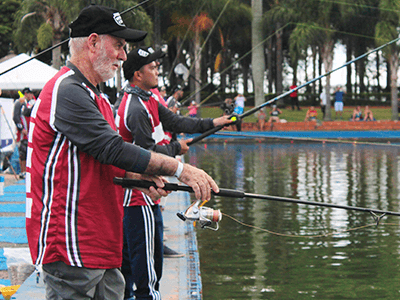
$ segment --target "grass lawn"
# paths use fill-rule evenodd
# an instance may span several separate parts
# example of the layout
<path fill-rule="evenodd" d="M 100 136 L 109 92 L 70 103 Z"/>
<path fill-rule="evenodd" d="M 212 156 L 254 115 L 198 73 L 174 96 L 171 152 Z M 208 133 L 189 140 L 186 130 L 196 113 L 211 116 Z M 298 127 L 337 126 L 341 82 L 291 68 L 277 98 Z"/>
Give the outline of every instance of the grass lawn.
<path fill-rule="evenodd" d="M 281 119 L 285 119 L 289 122 L 299 122 L 304 121 L 305 117 L 308 107 L 301 107 L 302 111 L 292 111 L 288 105 L 288 109 L 281 109 L 282 113 L 280 116 Z M 392 112 L 390 107 L 384 107 L 380 106 L 378 107 L 370 107 L 376 120 L 391 120 Z M 221 116 L 222 110 L 218 107 L 201 107 L 199 110 L 201 117 L 205 118 L 209 117 L 214 118 Z M 343 113 L 343 120 L 338 117 L 337 121 L 347 121 L 351 118 L 353 111 L 355 107 L 345 106 Z M 257 119 L 254 113 L 244 119 L 244 122 L 256 122 Z M 318 114 L 317 119 L 322 120 L 322 113 L 319 107 L 316 107 Z M 335 120 L 335 111 L 332 106 L 331 111 L 332 120 Z M 184 115 L 189 111 L 185 108 L 182 108 L 181 111 L 182 115 Z M 268 106 L 267 111 L 267 115 L 269 115 L 270 108 Z M 251 109 L 247 107 L 245 111 Z M 364 110 L 364 107 L 361 109 Z"/>

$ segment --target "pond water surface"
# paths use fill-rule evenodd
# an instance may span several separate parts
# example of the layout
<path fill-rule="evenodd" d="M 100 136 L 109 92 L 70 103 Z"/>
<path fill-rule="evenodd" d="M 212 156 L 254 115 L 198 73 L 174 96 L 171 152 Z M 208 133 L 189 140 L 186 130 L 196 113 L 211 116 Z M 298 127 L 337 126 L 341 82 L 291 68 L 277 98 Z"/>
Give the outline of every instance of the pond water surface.
<path fill-rule="evenodd" d="M 219 209 L 224 214 L 218 231 L 198 229 L 197 233 L 200 255 L 203 299 L 400 299 L 400 217 L 390 216 L 384 217 L 377 228 L 370 213 L 247 198 L 241 199 L 213 197 L 207 206 Z M 235 144 L 227 143 L 192 146 L 185 157 L 186 161 L 207 171 L 217 182 L 221 188 L 230 188 L 252 193 L 294 198 L 303 200 L 372 208 L 400 212 L 399 197 L 400 147 L 341 144 L 309 144 L 271 143 Z M 230 218 L 231 217 L 243 223 L 255 227 L 248 227 Z"/>

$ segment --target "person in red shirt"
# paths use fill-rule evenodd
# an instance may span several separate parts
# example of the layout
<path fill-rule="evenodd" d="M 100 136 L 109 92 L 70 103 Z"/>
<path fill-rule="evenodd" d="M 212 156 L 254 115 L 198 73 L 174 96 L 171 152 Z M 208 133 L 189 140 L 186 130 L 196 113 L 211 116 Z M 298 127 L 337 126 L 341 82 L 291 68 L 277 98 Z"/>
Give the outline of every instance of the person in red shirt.
<path fill-rule="evenodd" d="M 305 121 L 312 121 L 316 122 L 317 120 L 317 112 L 314 106 L 311 106 L 308 110 L 306 114 Z"/>
<path fill-rule="evenodd" d="M 292 110 L 295 110 L 295 105 L 297 108 L 297 110 L 301 110 L 299 106 L 299 103 L 297 90 L 289 94 L 291 100 Z M 290 90 L 297 88 L 296 82 L 294 80 L 291 86 L 290 85 Z"/>
<path fill-rule="evenodd" d="M 190 149 L 187 143 L 193 139 L 170 141 L 165 131 L 192 133 L 201 133 L 220 125 L 231 123 L 228 115 L 214 119 L 206 119 L 185 117 L 172 112 L 161 103 L 158 96 L 154 93 L 158 84 L 159 64 L 157 60 L 162 58 L 165 54 L 160 49 L 155 50 L 151 47 L 140 47 L 131 51 L 123 65 L 124 76 L 129 82 L 129 86 L 124 87 L 124 94 L 116 116 L 116 122 L 119 133 L 124 140 L 149 150 L 170 156 L 183 155 Z M 137 189 L 126 189 L 124 197 L 124 241 L 122 271 L 126 282 L 125 298 L 146 299 L 161 299 L 159 288 L 159 283 L 162 274 L 163 252 L 163 222 L 160 207 L 160 198 L 154 201 Z"/>
<path fill-rule="evenodd" d="M 28 139 L 26 187 L 26 229 L 31 256 L 35 265 L 42 265 L 47 299 L 72 299 L 123 300 L 125 283 L 121 270 L 123 241 L 123 187 L 113 184 L 114 177 L 125 177 L 155 181 L 158 187 L 142 191 L 152 200 L 169 194 L 161 189 L 164 185 L 162 175 L 174 176 L 194 189 L 197 198 L 208 201 L 211 197 L 211 190 L 218 192 L 218 187 L 212 178 L 203 171 L 168 156 L 149 151 L 127 142 L 117 133 L 111 104 L 98 89 L 99 84 L 113 77 L 121 62 L 128 58 L 124 49 L 126 42 L 139 42 L 145 38 L 146 32 L 127 28 L 117 10 L 102 6 L 92 5 L 83 9 L 76 20 L 70 24 L 70 60 L 43 88 L 32 111 Z"/>

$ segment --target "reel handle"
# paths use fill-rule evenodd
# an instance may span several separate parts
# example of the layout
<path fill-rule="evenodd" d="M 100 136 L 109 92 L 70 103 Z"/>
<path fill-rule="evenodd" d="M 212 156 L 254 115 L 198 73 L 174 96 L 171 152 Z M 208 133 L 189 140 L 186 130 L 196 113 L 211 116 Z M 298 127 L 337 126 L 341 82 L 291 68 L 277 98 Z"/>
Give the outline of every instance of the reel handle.
<path fill-rule="evenodd" d="M 153 182 L 148 181 L 144 180 L 138 180 L 134 179 L 114 177 L 113 181 L 115 184 L 120 185 L 124 188 L 144 188 L 148 189 L 152 186 L 157 188 L 157 185 Z M 234 198 L 245 198 L 245 193 L 240 191 L 229 189 L 220 189 L 219 193 L 212 192 L 213 195 Z M 192 193 L 194 192 L 192 188 L 188 186 L 172 183 L 165 183 L 164 190 L 169 191 L 184 191 Z"/>

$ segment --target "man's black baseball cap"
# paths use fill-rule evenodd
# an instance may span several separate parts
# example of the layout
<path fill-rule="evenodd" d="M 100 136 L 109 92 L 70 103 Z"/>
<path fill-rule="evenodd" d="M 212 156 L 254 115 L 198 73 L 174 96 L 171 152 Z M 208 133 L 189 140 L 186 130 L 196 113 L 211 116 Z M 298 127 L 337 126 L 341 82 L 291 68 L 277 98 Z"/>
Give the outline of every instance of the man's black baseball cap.
<path fill-rule="evenodd" d="M 22 92 L 23 94 L 28 93 L 33 93 L 29 87 L 25 87 Z"/>
<path fill-rule="evenodd" d="M 125 25 L 119 12 L 112 8 L 96 5 L 90 5 L 82 10 L 76 20 L 69 24 L 69 28 L 71 29 L 70 36 L 71 38 L 88 36 L 93 33 L 102 34 L 107 34 L 124 39 L 128 42 L 138 42 L 146 38 L 147 32 L 128 28 Z"/>
<path fill-rule="evenodd" d="M 155 50 L 151 47 L 139 47 L 129 52 L 127 56 L 127 60 L 122 65 L 123 70 L 125 79 L 129 80 L 133 77 L 134 72 L 140 70 L 140 68 L 156 60 L 164 57 L 165 53 L 161 49 Z"/>

